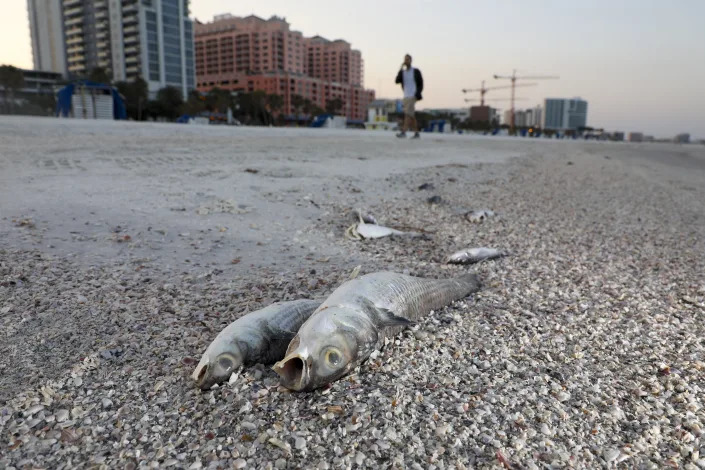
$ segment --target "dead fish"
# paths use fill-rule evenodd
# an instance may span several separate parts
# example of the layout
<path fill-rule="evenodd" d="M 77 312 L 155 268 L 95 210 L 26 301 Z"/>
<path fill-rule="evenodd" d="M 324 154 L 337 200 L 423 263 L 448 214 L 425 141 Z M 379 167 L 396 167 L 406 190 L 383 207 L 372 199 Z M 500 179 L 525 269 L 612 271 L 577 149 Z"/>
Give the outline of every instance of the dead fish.
<path fill-rule="evenodd" d="M 359 221 L 348 228 L 345 233 L 347 238 L 355 240 L 380 238 L 394 235 L 399 236 L 403 235 L 412 236 L 417 236 L 421 235 L 414 232 L 405 232 L 394 229 L 373 223 L 366 223 L 361 213 L 359 210 L 357 213 Z"/>
<path fill-rule="evenodd" d="M 473 223 L 482 223 L 486 219 L 495 215 L 493 211 L 486 209 L 480 210 L 474 210 L 466 213 L 465 216 L 467 220 Z"/>
<path fill-rule="evenodd" d="M 506 256 L 507 254 L 496 249 L 483 247 L 477 248 L 469 248 L 454 253 L 446 258 L 446 262 L 450 264 L 473 264 L 485 260 L 495 259 L 501 257 Z"/>
<path fill-rule="evenodd" d="M 296 300 L 294 301 L 275 303 L 264 308 L 247 314 L 232 323 L 220 332 L 204 353 L 192 376 L 202 390 L 210 389 L 214 385 L 228 380 L 239 367 L 260 363 L 270 364 L 284 357 L 287 346 L 300 327 L 311 315 L 322 302 L 318 300 Z"/>
<path fill-rule="evenodd" d="M 377 220 L 376 219 L 373 215 L 368 213 L 366 214 L 362 213 L 361 209 L 356 209 L 353 213 L 356 221 L 357 220 L 361 220 L 365 223 L 370 224 L 378 224 Z"/>
<path fill-rule="evenodd" d="M 476 274 L 468 274 L 458 278 L 438 280 L 414 277 L 391 272 L 379 272 L 362 276 L 346 282 L 333 292 L 301 327 L 289 345 L 285 358 L 275 364 L 273 368 L 278 375 L 283 386 L 296 391 L 309 391 L 330 383 L 345 375 L 368 358 L 370 354 L 384 343 L 385 336 L 394 334 L 399 328 L 410 325 L 432 310 L 440 308 L 479 290 L 480 285 Z"/>

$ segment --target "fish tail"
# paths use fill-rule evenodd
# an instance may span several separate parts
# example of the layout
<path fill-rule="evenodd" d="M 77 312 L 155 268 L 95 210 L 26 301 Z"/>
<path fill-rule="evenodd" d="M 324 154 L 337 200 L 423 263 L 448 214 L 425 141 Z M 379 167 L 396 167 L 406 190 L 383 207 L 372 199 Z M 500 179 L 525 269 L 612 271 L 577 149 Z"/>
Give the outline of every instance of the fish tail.
<path fill-rule="evenodd" d="M 466 291 L 466 296 L 472 293 L 479 291 L 481 287 L 481 283 L 476 273 L 467 273 L 455 279 L 455 281 L 462 289 Z"/>

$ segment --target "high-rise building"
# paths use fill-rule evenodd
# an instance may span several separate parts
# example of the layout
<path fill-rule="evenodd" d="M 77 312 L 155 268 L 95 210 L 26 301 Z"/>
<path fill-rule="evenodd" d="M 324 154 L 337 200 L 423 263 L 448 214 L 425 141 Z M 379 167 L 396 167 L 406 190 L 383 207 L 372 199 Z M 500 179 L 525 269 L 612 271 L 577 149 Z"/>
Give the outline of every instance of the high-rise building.
<path fill-rule="evenodd" d="M 523 110 L 515 110 L 514 115 L 514 123 L 515 127 L 519 127 L 540 128 L 542 125 L 542 120 L 543 110 L 541 106 L 536 106 L 536 107 Z M 512 110 L 505 111 L 503 116 L 504 120 L 504 124 L 511 125 Z"/>
<path fill-rule="evenodd" d="M 319 36 L 306 39 L 307 59 L 306 74 L 312 77 L 328 81 L 363 86 L 363 73 L 361 51 L 352 49 L 350 43 L 340 39 L 332 41 Z"/>
<path fill-rule="evenodd" d="M 631 142 L 642 142 L 644 139 L 644 134 L 640 132 L 630 132 L 628 135 L 628 141 Z"/>
<path fill-rule="evenodd" d="M 587 110 L 588 106 L 587 101 L 577 98 L 571 99 L 545 99 L 543 128 L 557 130 L 577 130 L 582 127 L 586 127 L 587 119 Z"/>
<path fill-rule="evenodd" d="M 674 142 L 677 143 L 686 144 L 690 143 L 690 134 L 686 133 L 681 133 L 683 134 L 679 134 L 674 137 Z"/>
<path fill-rule="evenodd" d="M 28 0 L 27 6 L 28 10 L 33 57 L 34 70 L 58 73 L 65 77 L 68 72 L 67 67 L 62 15 L 62 0 Z"/>
<path fill-rule="evenodd" d="M 469 108 L 469 118 L 471 122 L 482 122 L 491 124 L 494 122 L 499 120 L 499 113 L 497 109 L 490 107 L 486 105 L 480 106 L 473 106 Z"/>
<path fill-rule="evenodd" d="M 59 0 L 28 0 L 33 34 L 33 46 L 36 66 L 36 58 L 45 56 L 46 45 L 40 40 L 35 43 L 34 31 L 42 28 L 42 20 L 32 18 L 41 18 L 46 16 L 51 24 L 61 23 L 66 67 L 69 78 L 84 78 L 97 68 L 102 68 L 115 81 L 131 81 L 141 76 L 148 84 L 150 95 L 154 96 L 159 89 L 169 85 L 179 88 L 185 97 L 195 86 L 193 39 L 193 23 L 188 17 L 189 0 Z M 51 47 L 60 50 L 58 35 L 50 41 Z"/>
<path fill-rule="evenodd" d="M 282 18 L 274 16 L 267 20 L 255 16 L 239 17 L 225 14 L 217 15 L 211 23 L 196 23 L 195 30 L 196 71 L 198 90 L 205 92 L 215 87 L 228 90 L 251 92 L 260 89 L 268 93 L 281 95 L 284 101 L 283 112 L 288 115 L 296 113 L 294 96 L 298 95 L 324 109 L 328 101 L 338 98 L 343 104 L 342 114 L 353 120 L 364 121 L 367 117 L 367 105 L 374 97 L 374 92 L 363 88 L 362 58 L 360 52 L 351 48 L 350 44 L 342 40 L 330 41 L 321 37 L 305 38 L 301 32 L 291 30 L 289 23 Z"/>

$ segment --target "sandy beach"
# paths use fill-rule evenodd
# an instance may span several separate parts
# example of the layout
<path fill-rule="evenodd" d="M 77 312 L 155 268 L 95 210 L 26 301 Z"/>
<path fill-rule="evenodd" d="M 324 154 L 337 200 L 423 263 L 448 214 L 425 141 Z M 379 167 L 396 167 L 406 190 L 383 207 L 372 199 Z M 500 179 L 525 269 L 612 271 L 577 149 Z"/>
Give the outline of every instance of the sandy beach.
<path fill-rule="evenodd" d="M 419 468 L 705 468 L 705 145 L 611 143 L 429 134 L 416 141 L 395 139 L 391 133 L 344 130 L 256 128 L 0 117 L 0 468 Z M 362 274 L 383 270 L 440 278 L 476 270 L 484 285 L 480 292 L 432 314 L 420 324 L 399 334 L 354 373 L 323 390 L 298 394 L 279 387 L 276 374 L 263 364 L 245 370 L 230 383 L 208 392 L 198 390 L 189 377 L 202 353 L 218 332 L 239 316 L 275 301 L 326 297 L 360 264 Z M 425 232 L 427 237 L 353 241 L 343 237 L 357 207 L 366 210 L 385 226 Z M 468 267 L 444 264 L 446 255 L 472 245 L 508 250 L 512 256 Z M 471 224 L 462 213 L 487 207 L 498 214 L 481 224 Z"/>

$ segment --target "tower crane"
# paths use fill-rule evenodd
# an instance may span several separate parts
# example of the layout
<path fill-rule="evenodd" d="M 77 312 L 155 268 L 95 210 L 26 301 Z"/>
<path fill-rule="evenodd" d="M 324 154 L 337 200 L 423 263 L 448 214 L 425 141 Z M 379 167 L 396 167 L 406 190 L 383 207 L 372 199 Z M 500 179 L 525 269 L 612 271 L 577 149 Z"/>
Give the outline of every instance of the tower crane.
<path fill-rule="evenodd" d="M 512 88 L 515 85 L 509 86 L 485 87 L 485 81 L 483 80 L 480 88 L 472 89 L 462 89 L 462 93 L 476 92 L 480 92 L 480 98 L 481 106 L 484 106 L 485 96 L 486 92 L 491 90 Z M 532 83 L 522 84 L 516 86 L 525 87 L 534 86 L 538 84 Z"/>
<path fill-rule="evenodd" d="M 561 77 L 557 76 L 516 76 L 516 69 L 514 69 L 511 76 L 504 76 L 495 74 L 493 79 L 507 79 L 511 80 L 511 120 L 510 129 L 513 134 L 515 128 L 514 105 L 515 98 L 514 97 L 514 89 L 517 87 L 523 85 L 516 85 L 516 80 L 522 80 L 527 79 L 532 80 L 553 79 L 557 79 Z"/>

